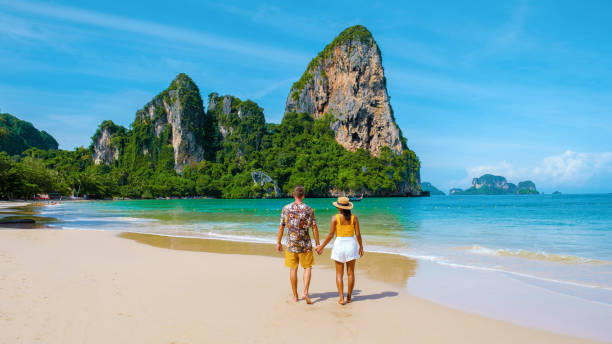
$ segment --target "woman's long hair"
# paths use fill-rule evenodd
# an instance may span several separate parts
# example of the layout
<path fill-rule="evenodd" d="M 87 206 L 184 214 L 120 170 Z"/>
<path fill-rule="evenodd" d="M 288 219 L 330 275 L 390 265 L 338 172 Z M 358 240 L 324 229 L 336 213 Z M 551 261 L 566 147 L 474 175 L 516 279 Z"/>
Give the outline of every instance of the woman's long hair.
<path fill-rule="evenodd" d="M 350 221 L 351 217 L 351 210 L 347 209 L 338 208 L 340 212 L 344 217 L 346 221 Z"/>

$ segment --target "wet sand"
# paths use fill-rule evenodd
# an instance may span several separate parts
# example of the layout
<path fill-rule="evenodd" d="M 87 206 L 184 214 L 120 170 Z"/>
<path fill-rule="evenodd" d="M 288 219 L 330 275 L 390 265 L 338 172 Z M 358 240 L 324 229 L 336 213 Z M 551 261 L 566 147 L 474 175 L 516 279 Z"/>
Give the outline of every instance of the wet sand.
<path fill-rule="evenodd" d="M 286 343 L 324 342 L 347 343 L 371 343 L 376 341 L 430 343 L 591 343 L 585 340 L 528 328 L 448 308 L 413 296 L 403 291 L 402 286 L 416 271 L 416 261 L 392 255 L 368 253 L 357 265 L 357 280 L 354 302 L 346 306 L 338 306 L 333 270 L 327 254 L 317 257 L 310 291 L 315 305 L 291 302 L 287 270 L 283 265 L 282 253 L 275 253 L 273 245 L 230 242 L 103 231 L 39 230 L 7 230 L 0 230 L 0 343 Z"/>

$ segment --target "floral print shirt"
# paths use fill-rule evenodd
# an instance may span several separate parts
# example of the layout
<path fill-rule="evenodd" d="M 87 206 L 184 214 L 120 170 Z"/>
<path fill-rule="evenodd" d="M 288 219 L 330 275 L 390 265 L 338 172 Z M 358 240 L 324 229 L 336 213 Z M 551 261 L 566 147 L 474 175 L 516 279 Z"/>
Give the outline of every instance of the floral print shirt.
<path fill-rule="evenodd" d="M 316 225 L 314 210 L 306 204 L 293 202 L 283 207 L 281 214 L 280 226 L 285 226 L 287 230 L 286 244 L 288 252 L 299 253 L 308 252 L 312 251 L 312 245 L 308 229 Z"/>

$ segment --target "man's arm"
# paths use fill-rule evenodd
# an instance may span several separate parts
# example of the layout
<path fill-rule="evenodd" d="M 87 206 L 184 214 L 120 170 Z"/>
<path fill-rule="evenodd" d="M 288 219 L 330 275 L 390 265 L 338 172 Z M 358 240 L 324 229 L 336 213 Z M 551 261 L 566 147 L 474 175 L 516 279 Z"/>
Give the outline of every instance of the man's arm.
<path fill-rule="evenodd" d="M 281 212 L 281 218 L 278 230 L 277 239 L 277 250 L 278 252 L 282 252 L 282 245 L 281 243 L 285 225 L 286 219 L 285 208 L 283 208 Z"/>
<path fill-rule="evenodd" d="M 313 235 L 315 240 L 316 246 L 319 246 L 320 242 L 319 237 L 319 232 L 318 227 L 316 223 L 314 223 L 313 228 Z"/>
<path fill-rule="evenodd" d="M 311 222 L 312 223 L 313 235 L 315 240 L 316 246 L 319 246 L 320 242 L 319 236 L 319 232 L 315 216 L 314 211 L 315 210 L 313 210 Z"/>
<path fill-rule="evenodd" d="M 282 223 L 280 226 L 279 224 L 277 239 L 277 250 L 278 252 L 282 252 L 282 243 L 281 245 L 282 238 L 284 231 L 284 226 Z"/>

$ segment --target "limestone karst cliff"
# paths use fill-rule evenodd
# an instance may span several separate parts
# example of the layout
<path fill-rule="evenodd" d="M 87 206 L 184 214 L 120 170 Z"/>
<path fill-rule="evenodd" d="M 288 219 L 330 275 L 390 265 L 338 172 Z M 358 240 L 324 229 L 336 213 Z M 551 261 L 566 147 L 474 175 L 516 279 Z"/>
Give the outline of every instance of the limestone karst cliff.
<path fill-rule="evenodd" d="M 157 96 L 136 114 L 135 125 L 142 125 L 147 126 L 154 130 L 155 137 L 159 138 L 167 134 L 168 142 L 172 145 L 174 158 L 174 167 L 178 173 L 188 164 L 195 164 L 205 159 L 205 135 L 204 131 L 206 118 L 204 107 L 197 85 L 185 74 L 179 74 L 172 82 L 168 88 Z M 150 147 L 150 142 L 144 141 L 142 150 L 146 154 L 157 147 Z"/>
<path fill-rule="evenodd" d="M 285 112 L 308 112 L 318 119 L 328 112 L 337 118 L 332 124 L 337 142 L 347 149 L 353 151 L 363 148 L 378 156 L 382 147 L 387 146 L 396 154 L 401 154 L 406 147 L 400 131 L 395 121 L 386 86 L 386 82 L 380 49 L 371 34 L 365 27 L 358 25 L 345 29 L 313 59 L 300 79 L 293 84 L 286 101 Z"/>
<path fill-rule="evenodd" d="M 100 193 L 106 195 L 122 194 L 131 197 L 159 197 L 193 195 L 229 198 L 256 198 L 289 195 L 294 185 L 304 185 L 310 197 L 325 197 L 349 194 L 363 194 L 369 196 L 417 196 L 421 194 L 419 158 L 408 147 L 395 121 L 387 92 L 380 51 L 368 30 L 361 26 L 346 29 L 312 61 L 303 76 L 292 88 L 286 104 L 287 109 L 280 123 L 266 123 L 263 109 L 257 103 L 229 95 L 209 94 L 206 112 L 198 87 L 186 74 L 179 74 L 168 87 L 139 110 L 129 129 L 113 130 L 109 124 L 103 124 L 92 140 L 92 156 L 95 163 L 108 165 L 95 170 L 104 173 L 112 171 L 118 185 Z"/>
<path fill-rule="evenodd" d="M 121 139 L 126 136 L 127 131 L 126 128 L 117 125 L 111 121 L 108 120 L 101 123 L 96 132 L 92 138 L 92 147 L 93 151 L 92 156 L 95 164 L 112 164 L 118 160 L 120 152 L 123 147 L 124 141 Z"/>
<path fill-rule="evenodd" d="M 133 166 L 136 160 L 145 160 L 156 162 L 171 153 L 173 167 L 177 172 L 181 172 L 185 166 L 196 164 L 207 157 L 208 140 L 213 137 L 212 132 L 212 121 L 204 110 L 204 105 L 197 86 L 187 75 L 181 73 L 171 82 L 170 86 L 155 97 L 141 109 L 137 112 L 131 131 L 121 133 L 130 144 L 130 161 Z M 111 132 L 112 126 L 104 125 L 105 121 L 92 139 L 93 156 L 96 164 L 111 164 L 119 157 L 118 147 L 111 142 L 111 137 L 117 132 Z"/>

